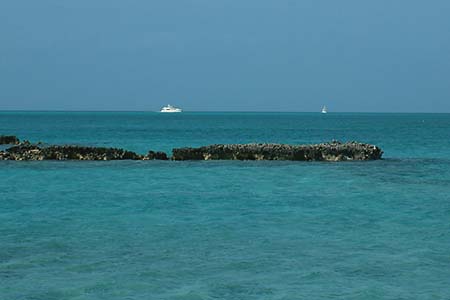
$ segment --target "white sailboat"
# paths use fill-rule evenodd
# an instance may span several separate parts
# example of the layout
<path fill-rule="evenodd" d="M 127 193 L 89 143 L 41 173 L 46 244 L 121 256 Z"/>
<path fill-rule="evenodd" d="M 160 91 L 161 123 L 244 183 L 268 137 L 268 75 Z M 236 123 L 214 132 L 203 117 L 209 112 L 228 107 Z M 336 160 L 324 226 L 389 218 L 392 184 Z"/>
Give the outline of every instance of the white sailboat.
<path fill-rule="evenodd" d="M 326 114 L 328 111 L 327 112 L 327 107 L 325 106 L 323 106 L 321 112 L 322 114 Z"/>
<path fill-rule="evenodd" d="M 180 108 L 175 107 L 169 104 L 168 105 L 163 107 L 160 111 L 160 112 L 165 113 L 177 113 L 182 112 L 182 109 Z"/>

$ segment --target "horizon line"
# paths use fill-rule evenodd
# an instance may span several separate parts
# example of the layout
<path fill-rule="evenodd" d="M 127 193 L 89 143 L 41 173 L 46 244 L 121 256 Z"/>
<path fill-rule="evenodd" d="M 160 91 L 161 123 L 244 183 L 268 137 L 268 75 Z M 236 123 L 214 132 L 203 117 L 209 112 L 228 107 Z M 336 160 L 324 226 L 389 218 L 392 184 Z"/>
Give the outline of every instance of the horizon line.
<path fill-rule="evenodd" d="M 0 112 L 75 112 L 95 112 L 102 113 L 119 112 L 130 113 L 134 112 L 149 113 L 160 113 L 160 110 L 69 110 L 65 110 L 51 109 L 47 110 L 9 109 L 0 109 Z M 262 110 L 258 111 L 244 110 L 202 110 L 198 111 L 194 110 L 184 110 L 180 113 L 246 113 L 312 113 L 323 114 L 319 111 L 278 111 Z M 349 113 L 355 113 L 378 114 L 384 113 L 389 114 L 450 114 L 450 112 L 429 112 L 409 111 L 411 112 L 403 111 L 331 111 L 326 114 Z"/>

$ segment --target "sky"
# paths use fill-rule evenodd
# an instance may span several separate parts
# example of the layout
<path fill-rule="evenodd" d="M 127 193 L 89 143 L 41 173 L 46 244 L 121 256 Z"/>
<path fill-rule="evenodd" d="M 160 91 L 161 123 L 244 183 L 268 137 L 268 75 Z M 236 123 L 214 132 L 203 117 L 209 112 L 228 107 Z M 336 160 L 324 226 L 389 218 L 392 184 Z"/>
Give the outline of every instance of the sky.
<path fill-rule="evenodd" d="M 0 110 L 115 110 L 148 111 L 157 110 L 169 103 L 190 111 L 319 111 L 324 104 L 332 112 L 450 112 L 450 0 L 394 0 L 363 1 L 359 0 L 166 0 L 162 1 L 148 0 L 0 0 Z"/>

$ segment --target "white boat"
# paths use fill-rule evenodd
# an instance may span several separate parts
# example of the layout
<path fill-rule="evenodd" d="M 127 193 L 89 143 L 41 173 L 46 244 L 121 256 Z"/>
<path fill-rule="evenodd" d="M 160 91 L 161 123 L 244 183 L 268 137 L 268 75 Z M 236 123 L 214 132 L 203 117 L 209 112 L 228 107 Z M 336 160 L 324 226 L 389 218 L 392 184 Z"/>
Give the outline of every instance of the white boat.
<path fill-rule="evenodd" d="M 177 108 L 169 104 L 169 105 L 163 107 L 160 111 L 160 112 L 167 113 L 177 113 L 182 112 L 182 109 L 181 108 Z"/>
<path fill-rule="evenodd" d="M 327 112 L 327 107 L 325 106 L 324 105 L 321 111 L 322 114 L 326 114 L 328 111 Z"/>

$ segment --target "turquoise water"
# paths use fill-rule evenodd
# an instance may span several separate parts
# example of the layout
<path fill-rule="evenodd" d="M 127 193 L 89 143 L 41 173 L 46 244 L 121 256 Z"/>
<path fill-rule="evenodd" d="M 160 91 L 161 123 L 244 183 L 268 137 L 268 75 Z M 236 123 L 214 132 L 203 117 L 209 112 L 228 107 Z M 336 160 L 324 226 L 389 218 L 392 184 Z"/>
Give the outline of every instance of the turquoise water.
<path fill-rule="evenodd" d="M 15 134 L 24 139 L 54 143 L 118 146 L 144 153 L 149 149 L 169 151 L 172 147 L 215 143 L 262 142 L 306 143 L 335 139 L 354 140 L 378 144 L 385 152 L 385 159 L 380 161 L 339 163 L 226 161 L 188 162 L 152 161 L 81 162 L 0 162 L 0 299 L 254 299 L 450 299 L 450 114 L 337 114 L 195 113 L 164 115 L 153 113 L 35 113 L 4 112 L 0 114 L 0 134 Z"/>

